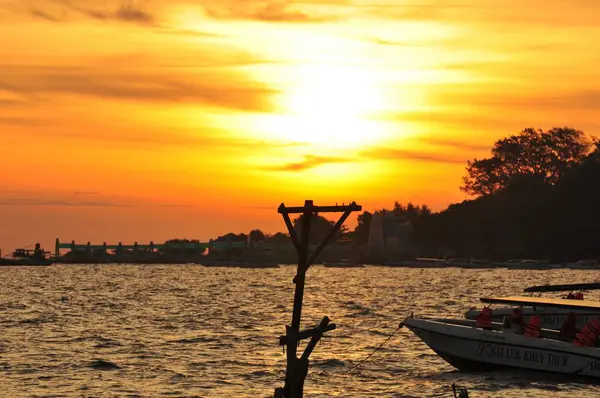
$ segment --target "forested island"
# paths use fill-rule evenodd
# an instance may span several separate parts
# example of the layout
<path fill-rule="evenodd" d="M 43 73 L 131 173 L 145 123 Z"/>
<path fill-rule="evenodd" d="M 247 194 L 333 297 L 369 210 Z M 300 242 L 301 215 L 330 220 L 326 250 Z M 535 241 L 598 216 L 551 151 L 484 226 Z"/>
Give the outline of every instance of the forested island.
<path fill-rule="evenodd" d="M 371 222 L 375 214 L 393 214 L 410 222 L 411 231 L 408 235 L 408 249 L 403 257 L 443 257 L 450 253 L 454 257 L 491 259 L 501 261 L 511 258 L 533 258 L 556 262 L 562 262 L 600 258 L 600 140 L 574 128 L 560 127 L 547 130 L 529 128 L 495 142 L 488 157 L 468 161 L 461 189 L 472 198 L 452 205 L 439 212 L 432 212 L 426 204 L 420 205 L 395 203 L 393 207 L 364 212 L 358 216 L 358 224 L 354 230 L 344 229 L 338 238 L 357 246 L 368 246 Z M 286 234 L 265 235 L 259 229 L 250 232 L 250 240 L 257 242 L 287 242 Z M 318 216 L 313 223 L 315 231 L 311 239 L 314 243 L 326 234 L 331 222 Z"/>

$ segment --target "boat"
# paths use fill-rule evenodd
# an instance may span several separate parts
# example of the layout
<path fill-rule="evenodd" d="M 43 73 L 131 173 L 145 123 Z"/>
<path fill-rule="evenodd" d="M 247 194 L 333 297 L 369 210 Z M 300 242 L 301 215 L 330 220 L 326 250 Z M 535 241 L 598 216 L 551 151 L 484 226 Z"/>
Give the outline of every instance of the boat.
<path fill-rule="evenodd" d="M 532 286 L 524 289 L 524 292 L 529 293 L 557 292 L 566 292 L 581 291 L 600 290 L 600 282 L 592 282 L 590 283 L 565 284 L 557 285 L 542 285 Z"/>
<path fill-rule="evenodd" d="M 44 266 L 51 265 L 54 261 L 46 256 L 51 253 L 40 248 L 40 244 L 36 244 L 34 249 L 23 249 L 25 248 L 17 249 L 11 253 L 10 257 L 4 257 L 0 258 L 0 266 Z"/>
<path fill-rule="evenodd" d="M 581 331 L 571 334 L 561 331 L 540 328 L 539 319 L 534 322 L 530 320 L 522 333 L 506 323 L 482 322 L 470 320 L 459 320 L 416 317 L 412 314 L 399 324 L 408 328 L 437 354 L 449 364 L 462 371 L 482 371 L 500 368 L 512 368 L 600 378 L 600 349 L 595 346 L 600 330 L 600 319 L 595 318 Z M 600 303 L 591 301 L 580 300 L 551 299 L 535 297 L 516 297 L 482 298 L 481 302 L 493 304 L 508 304 L 520 306 L 539 306 L 566 309 L 574 312 L 589 311 L 600 313 Z"/>
<path fill-rule="evenodd" d="M 539 315 L 541 318 L 541 328 L 556 329 L 560 328 L 567 318 L 571 310 L 567 308 L 551 307 L 546 307 L 542 305 L 518 307 L 526 322 L 532 315 Z M 577 302 L 584 298 L 583 291 L 600 290 L 600 283 L 580 283 L 578 284 L 546 285 L 532 286 L 524 289 L 525 293 L 567 292 L 569 293 L 563 298 Z M 592 317 L 600 315 L 600 311 L 592 310 L 580 310 L 578 313 L 576 327 L 580 330 Z M 492 319 L 496 321 L 502 321 L 503 317 L 511 317 L 516 308 L 512 307 L 501 307 L 499 308 L 492 308 Z M 481 311 L 475 308 L 471 308 L 464 314 L 467 319 L 475 320 L 479 315 Z"/>

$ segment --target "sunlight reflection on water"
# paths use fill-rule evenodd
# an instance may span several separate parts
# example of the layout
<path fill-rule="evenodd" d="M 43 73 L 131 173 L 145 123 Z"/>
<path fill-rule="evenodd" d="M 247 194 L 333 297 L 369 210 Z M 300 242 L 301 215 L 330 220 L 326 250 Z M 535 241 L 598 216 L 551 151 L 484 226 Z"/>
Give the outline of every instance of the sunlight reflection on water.
<path fill-rule="evenodd" d="M 294 266 L 263 270 L 211 268 L 193 265 L 175 266 L 104 265 L 100 266 L 55 266 L 44 268 L 1 268 L 0 297 L 0 386 L 4 396 L 17 397 L 48 396 L 89 397 L 108 396 L 149 397 L 169 396 L 204 397 L 272 397 L 274 388 L 282 385 L 285 358 L 276 341 L 291 317 Z M 367 355 L 391 334 L 405 315 L 412 311 L 420 315 L 453 315 L 459 317 L 483 295 L 519 293 L 523 287 L 535 284 L 596 281 L 596 272 L 567 270 L 538 271 L 386 268 L 333 269 L 314 266 L 308 273 L 303 326 L 313 326 L 326 314 L 339 326 L 319 343 L 311 358 L 311 367 L 305 388 L 306 397 L 351 397 L 410 396 L 452 397 L 450 386 L 453 382 L 469 387 L 471 397 L 513 397 L 576 396 L 600 394 L 600 387 L 550 376 L 513 372 L 477 374 L 459 373 L 439 358 L 407 330 L 403 329 L 379 352 L 360 368 L 346 375 L 341 373 Z"/>

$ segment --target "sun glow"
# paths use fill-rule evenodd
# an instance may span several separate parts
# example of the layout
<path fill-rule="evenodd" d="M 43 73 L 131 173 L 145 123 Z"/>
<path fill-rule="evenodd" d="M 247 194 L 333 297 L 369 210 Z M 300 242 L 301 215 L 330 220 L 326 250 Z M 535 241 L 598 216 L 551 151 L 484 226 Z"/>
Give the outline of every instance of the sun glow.
<path fill-rule="evenodd" d="M 323 145 L 329 147 L 354 147 L 372 142 L 381 136 L 381 127 L 378 121 L 369 118 L 384 105 L 382 92 L 378 88 L 372 71 L 346 65 L 303 65 L 289 74 L 288 86 L 280 101 L 282 114 L 274 116 L 269 128 L 271 134 L 289 141 Z"/>

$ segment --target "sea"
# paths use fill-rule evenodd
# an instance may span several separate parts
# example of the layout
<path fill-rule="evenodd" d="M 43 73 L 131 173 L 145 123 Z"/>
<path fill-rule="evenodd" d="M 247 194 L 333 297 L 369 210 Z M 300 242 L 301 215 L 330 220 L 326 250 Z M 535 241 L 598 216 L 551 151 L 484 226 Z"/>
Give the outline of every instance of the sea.
<path fill-rule="evenodd" d="M 272 397 L 275 388 L 283 385 L 286 358 L 277 340 L 291 320 L 295 267 L 290 265 L 275 269 L 209 268 L 198 265 L 56 265 L 48 267 L 0 267 L 0 397 Z M 470 306 L 481 307 L 480 296 L 519 294 L 525 286 L 541 284 L 599 281 L 598 271 L 565 270 L 445 269 L 394 268 L 373 266 L 343 269 L 313 265 L 308 272 L 301 326 L 311 328 L 327 315 L 338 329 L 327 333 L 314 350 L 304 390 L 304 397 L 452 397 L 452 383 L 468 389 L 470 398 L 497 397 L 561 397 L 600 396 L 600 386 L 586 380 L 522 371 L 460 373 L 444 361 L 405 328 L 398 330 L 399 323 L 409 314 L 460 318 Z M 360 362 L 380 347 L 366 362 Z"/>

